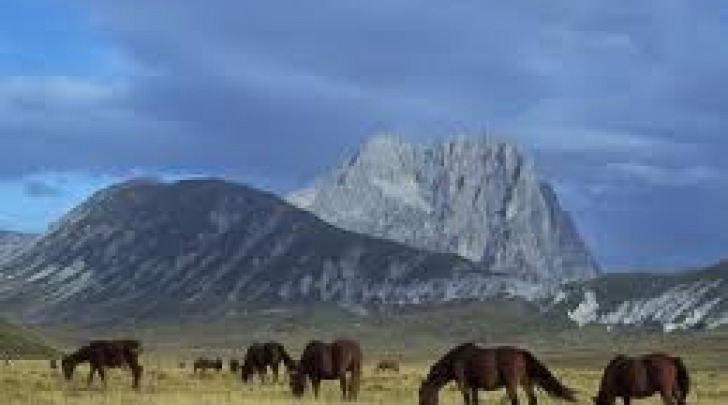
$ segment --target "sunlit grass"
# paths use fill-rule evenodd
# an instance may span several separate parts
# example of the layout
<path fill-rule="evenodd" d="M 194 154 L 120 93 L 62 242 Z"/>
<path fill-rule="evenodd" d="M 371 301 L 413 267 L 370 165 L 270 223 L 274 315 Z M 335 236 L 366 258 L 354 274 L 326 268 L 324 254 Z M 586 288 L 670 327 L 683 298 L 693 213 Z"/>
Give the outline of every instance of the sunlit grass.
<path fill-rule="evenodd" d="M 309 391 L 303 400 L 296 400 L 291 397 L 284 383 L 262 385 L 257 382 L 247 385 L 228 372 L 208 372 L 204 375 L 194 376 L 190 369 L 179 369 L 173 359 L 164 360 L 148 356 L 144 358 L 145 372 L 142 387 L 138 392 L 133 390 L 129 373 L 124 370 L 111 370 L 106 389 L 97 380 L 91 388 L 86 386 L 87 368 L 79 368 L 72 383 L 65 382 L 58 371 L 50 370 L 46 361 L 18 361 L 12 367 L 0 366 L 0 404 L 110 404 L 197 404 L 341 404 L 337 381 L 324 383 L 322 398 L 318 401 L 313 400 Z M 416 393 L 419 382 L 426 370 L 426 364 L 406 364 L 400 373 L 375 373 L 371 364 L 366 367 L 359 404 L 416 404 Z M 728 404 L 728 372 L 702 370 L 693 372 L 694 387 L 689 404 Z M 563 367 L 553 370 L 563 382 L 579 390 L 580 404 L 587 404 L 597 386 L 600 375 L 600 369 Z M 448 386 L 441 395 L 442 404 L 460 404 L 459 396 L 452 386 Z M 505 396 L 502 391 L 483 393 L 481 403 L 501 404 Z M 539 404 L 555 404 L 563 402 L 550 399 L 542 392 L 539 396 Z M 656 398 L 637 402 L 639 404 L 660 404 Z"/>

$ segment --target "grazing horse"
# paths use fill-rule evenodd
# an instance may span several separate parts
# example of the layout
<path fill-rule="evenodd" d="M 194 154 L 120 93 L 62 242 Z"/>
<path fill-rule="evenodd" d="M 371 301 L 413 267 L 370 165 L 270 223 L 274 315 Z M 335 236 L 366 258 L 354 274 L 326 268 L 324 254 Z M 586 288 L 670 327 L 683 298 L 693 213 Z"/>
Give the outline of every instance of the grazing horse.
<path fill-rule="evenodd" d="M 239 371 L 240 367 L 240 361 L 237 359 L 231 359 L 229 362 L 229 368 L 231 372 L 231 373 L 235 374 Z"/>
<path fill-rule="evenodd" d="M 197 374 L 199 370 L 202 373 L 209 369 L 213 369 L 220 373 L 223 367 L 223 361 L 219 358 L 211 359 L 200 357 L 194 361 L 193 366 L 193 373 Z"/>
<path fill-rule="evenodd" d="M 262 383 L 265 383 L 268 367 L 272 370 L 274 383 L 278 381 L 280 364 L 283 363 L 289 372 L 294 366 L 294 361 L 286 351 L 282 344 L 275 342 L 268 342 L 263 344 L 258 343 L 254 343 L 249 346 L 247 350 L 241 368 L 241 377 L 244 382 L 249 382 L 253 374 L 258 374 Z"/>
<path fill-rule="evenodd" d="M 375 369 L 376 372 L 383 372 L 389 370 L 398 373 L 400 369 L 399 362 L 396 360 L 390 359 L 386 359 L 378 362 Z"/>
<path fill-rule="evenodd" d="M 289 381 L 292 393 L 296 397 L 302 397 L 305 391 L 306 380 L 310 379 L 315 398 L 318 398 L 321 380 L 339 380 L 343 399 L 348 400 L 356 400 L 358 396 L 362 370 L 362 353 L 359 343 L 355 341 L 342 339 L 329 343 L 318 341 L 311 341 L 305 348 L 299 361 L 291 372 Z"/>
<path fill-rule="evenodd" d="M 241 378 L 243 382 L 248 383 L 251 379 L 253 375 L 257 373 L 262 383 L 265 382 L 266 366 L 266 360 L 263 345 L 259 343 L 252 343 L 247 349 L 242 363 L 240 367 L 241 373 Z"/>
<path fill-rule="evenodd" d="M 537 399 L 533 385 L 538 385 L 552 396 L 575 403 L 574 391 L 560 383 L 547 368 L 529 352 L 523 349 L 508 346 L 487 348 L 471 343 L 466 343 L 452 349 L 432 366 L 426 378 L 422 383 L 419 392 L 419 404 L 424 405 L 437 405 L 440 388 L 454 379 L 466 405 L 478 405 L 478 390 L 492 391 L 505 387 L 511 404 L 518 405 L 517 387 L 521 384 L 528 397 L 529 405 L 537 405 Z"/>
<path fill-rule="evenodd" d="M 614 405 L 617 397 L 621 397 L 625 405 L 629 405 L 632 398 L 641 399 L 660 394 L 665 405 L 685 405 L 690 386 L 690 381 L 687 369 L 680 358 L 660 353 L 654 353 L 636 357 L 616 356 L 605 368 L 598 393 L 594 400 L 595 405 Z"/>
<path fill-rule="evenodd" d="M 268 342 L 263 345 L 263 361 L 266 368 L 270 367 L 273 374 L 273 381 L 278 383 L 280 363 L 283 363 L 289 373 L 294 368 L 294 362 L 290 355 L 288 354 L 283 345 L 277 342 Z"/>
<path fill-rule="evenodd" d="M 71 380 L 76 366 L 81 363 L 88 362 L 90 365 L 90 372 L 88 377 L 87 384 L 91 385 L 95 373 L 98 373 L 104 385 L 106 385 L 105 374 L 105 368 L 115 368 L 128 367 L 132 373 L 133 381 L 133 387 L 138 389 L 142 373 L 143 367 L 139 364 L 138 357 L 141 352 L 141 343 L 137 340 L 97 340 L 91 342 L 87 345 L 82 347 L 75 352 L 64 357 L 61 361 L 61 365 L 64 376 L 66 380 Z"/>

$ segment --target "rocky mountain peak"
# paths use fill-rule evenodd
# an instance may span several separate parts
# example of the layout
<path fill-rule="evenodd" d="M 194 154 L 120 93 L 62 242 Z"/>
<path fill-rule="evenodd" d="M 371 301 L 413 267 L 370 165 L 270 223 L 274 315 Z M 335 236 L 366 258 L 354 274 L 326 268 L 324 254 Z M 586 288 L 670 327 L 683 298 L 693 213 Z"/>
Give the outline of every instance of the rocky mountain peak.
<path fill-rule="evenodd" d="M 440 252 L 455 253 L 468 259 L 486 263 L 492 270 L 537 279 L 560 280 L 587 278 L 597 273 L 597 266 L 579 235 L 569 215 L 561 209 L 551 188 L 539 178 L 530 159 L 521 152 L 518 146 L 485 137 L 459 137 L 426 145 L 411 144 L 394 135 L 377 135 L 362 144 L 357 153 L 335 169 L 315 180 L 311 186 L 291 193 L 288 198 L 290 202 L 313 213 L 325 221 L 345 229 L 394 240 L 419 248 Z"/>

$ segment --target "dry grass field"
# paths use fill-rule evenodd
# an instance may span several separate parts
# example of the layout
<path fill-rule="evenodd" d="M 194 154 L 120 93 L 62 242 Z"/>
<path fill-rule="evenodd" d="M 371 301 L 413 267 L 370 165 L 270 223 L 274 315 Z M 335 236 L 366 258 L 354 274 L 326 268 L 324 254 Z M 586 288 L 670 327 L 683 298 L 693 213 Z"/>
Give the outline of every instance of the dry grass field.
<path fill-rule="evenodd" d="M 0 365 L 0 404 L 9 405 L 22 404 L 47 405 L 74 404 L 84 405 L 99 404 L 201 405 L 234 404 L 246 405 L 263 404 L 335 404 L 340 403 L 337 381 L 324 383 L 322 398 L 315 402 L 308 391 L 304 400 L 296 400 L 291 397 L 284 383 L 260 385 L 257 381 L 246 386 L 227 370 L 220 373 L 209 372 L 201 376 L 193 376 L 190 368 L 179 369 L 179 357 L 148 354 L 143 359 L 146 370 L 141 390 L 137 392 L 130 388 L 130 377 L 127 371 L 113 369 L 107 387 L 103 388 L 98 380 L 90 389 L 85 384 L 87 369 L 83 367 L 77 370 L 74 380 L 70 383 L 63 381 L 59 371 L 49 369 L 48 361 L 40 360 L 17 361 L 11 366 Z M 405 365 L 399 373 L 376 373 L 372 364 L 367 364 L 359 404 L 415 404 L 417 388 L 421 377 L 425 374 L 428 365 L 423 362 L 412 362 Z M 700 366 L 693 369 L 694 387 L 689 404 L 711 405 L 728 404 L 728 370 Z M 600 372 L 597 367 L 563 366 L 571 361 L 566 358 L 559 358 L 559 353 L 548 353 L 547 360 L 558 364 L 553 370 L 562 380 L 579 391 L 580 404 L 587 404 L 598 383 Z M 483 404 L 505 404 L 504 391 L 486 393 L 480 398 Z M 452 386 L 448 386 L 441 394 L 441 404 L 460 404 L 459 397 Z M 549 399 L 545 394 L 540 394 L 539 404 L 556 404 L 562 402 Z M 637 404 L 657 404 L 661 402 L 654 400 L 637 401 Z"/>

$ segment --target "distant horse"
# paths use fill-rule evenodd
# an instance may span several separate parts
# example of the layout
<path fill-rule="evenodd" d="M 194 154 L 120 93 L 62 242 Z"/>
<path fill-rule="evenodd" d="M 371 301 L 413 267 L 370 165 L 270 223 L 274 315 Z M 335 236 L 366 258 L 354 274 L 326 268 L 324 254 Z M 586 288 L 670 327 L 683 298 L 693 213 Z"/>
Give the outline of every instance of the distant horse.
<path fill-rule="evenodd" d="M 49 360 L 49 366 L 51 370 L 56 370 L 58 367 L 57 361 L 56 359 L 53 359 Z"/>
<path fill-rule="evenodd" d="M 289 371 L 293 368 L 294 361 L 280 343 L 274 342 L 269 342 L 262 344 L 258 343 L 254 343 L 249 346 L 247 350 L 241 368 L 241 377 L 244 382 L 249 382 L 251 378 L 254 374 L 258 374 L 262 383 L 266 382 L 266 378 L 268 367 L 272 370 L 274 383 L 278 381 L 280 364 L 283 363 Z"/>
<path fill-rule="evenodd" d="M 625 405 L 629 405 L 632 398 L 641 399 L 658 394 L 662 397 L 663 403 L 669 405 L 685 405 L 690 387 L 690 381 L 687 369 L 680 358 L 660 353 L 654 353 L 637 357 L 617 356 L 605 368 L 598 393 L 594 400 L 595 405 L 614 405 L 617 397 L 621 397 Z"/>
<path fill-rule="evenodd" d="M 343 399 L 348 400 L 357 400 L 361 380 L 362 366 L 362 352 L 358 342 L 351 340 L 337 340 L 332 343 L 326 343 L 319 341 L 311 341 L 305 348 L 299 361 L 291 372 L 289 381 L 292 393 L 297 397 L 302 397 L 305 391 L 306 379 L 310 379 L 315 398 L 318 398 L 321 380 L 339 380 Z"/>
<path fill-rule="evenodd" d="M 526 350 L 509 346 L 487 348 L 471 343 L 466 343 L 452 349 L 431 367 L 426 379 L 422 382 L 419 392 L 419 404 L 424 405 L 437 405 L 439 390 L 449 382 L 454 380 L 462 396 L 465 405 L 478 405 L 478 390 L 492 391 L 505 387 L 511 405 L 519 405 L 517 389 L 520 384 L 528 395 L 529 405 L 538 404 L 533 385 L 538 385 L 551 395 L 575 403 L 574 391 L 560 383 L 545 366 Z"/>
<path fill-rule="evenodd" d="M 231 359 L 229 362 L 229 368 L 231 373 L 235 374 L 239 371 L 240 367 L 240 361 L 236 359 Z"/>
<path fill-rule="evenodd" d="M 71 380 L 76 366 L 81 363 L 88 362 L 90 365 L 90 372 L 88 378 L 87 384 L 91 385 L 95 373 L 98 373 L 104 385 L 106 385 L 105 374 L 105 368 L 115 368 L 128 367 L 132 373 L 133 381 L 133 387 L 138 388 L 142 373 L 143 367 L 139 364 L 138 357 L 141 352 L 141 345 L 139 341 L 135 340 L 98 340 L 90 342 L 88 345 L 82 347 L 75 352 L 64 357 L 61 361 L 61 365 L 64 376 L 66 380 Z"/>
<path fill-rule="evenodd" d="M 378 362 L 375 369 L 376 372 L 383 372 L 389 370 L 393 372 L 398 373 L 400 369 L 400 366 L 398 360 L 389 359 L 385 359 Z"/>
<path fill-rule="evenodd" d="M 203 357 L 199 357 L 194 361 L 193 366 L 193 373 L 197 375 L 198 371 L 203 373 L 209 369 L 215 370 L 219 373 L 223 368 L 223 363 L 220 358 L 212 359 L 205 358 Z"/>

